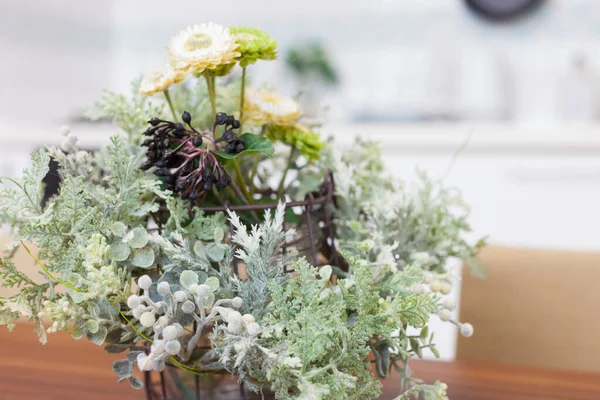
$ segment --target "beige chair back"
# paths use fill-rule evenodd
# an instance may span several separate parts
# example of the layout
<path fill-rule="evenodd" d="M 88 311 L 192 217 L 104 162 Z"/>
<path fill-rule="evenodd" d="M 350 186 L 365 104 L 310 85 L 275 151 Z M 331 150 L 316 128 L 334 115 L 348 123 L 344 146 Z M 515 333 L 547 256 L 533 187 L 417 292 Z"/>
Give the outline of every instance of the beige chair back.
<path fill-rule="evenodd" d="M 473 359 L 600 372 L 600 253 L 511 248 L 489 246 L 481 252 L 481 259 L 489 269 L 485 281 L 464 275 L 462 286 L 460 320 L 474 324 L 475 334 L 470 338 L 459 338 L 457 353 L 457 359 Z"/>

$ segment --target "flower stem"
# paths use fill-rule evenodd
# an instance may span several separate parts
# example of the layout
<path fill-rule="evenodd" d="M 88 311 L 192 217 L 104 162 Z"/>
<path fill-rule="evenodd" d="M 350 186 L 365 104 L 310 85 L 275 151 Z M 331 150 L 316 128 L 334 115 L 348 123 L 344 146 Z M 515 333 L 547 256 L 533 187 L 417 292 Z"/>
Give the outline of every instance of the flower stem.
<path fill-rule="evenodd" d="M 178 121 L 178 117 L 173 105 L 172 100 L 169 93 L 168 89 L 165 89 L 163 92 L 165 97 L 173 116 L 174 120 L 174 121 Z"/>
<path fill-rule="evenodd" d="M 211 78 L 208 70 L 204 70 L 204 74 L 206 81 L 209 96 L 212 110 L 213 118 L 216 114 L 216 100 L 215 89 L 213 86 L 214 82 Z"/>
<path fill-rule="evenodd" d="M 240 113 L 239 117 L 240 123 L 240 132 L 243 132 L 242 128 L 243 122 L 244 103 L 245 99 L 246 74 L 246 67 L 242 67 L 241 83 L 240 104 Z"/>
<path fill-rule="evenodd" d="M 296 158 L 297 150 L 295 147 L 292 147 L 290 151 L 290 155 L 289 156 L 287 165 L 279 184 L 278 189 L 278 197 L 280 198 L 283 196 L 285 187 L 285 182 L 288 172 L 290 169 L 293 163 Z"/>

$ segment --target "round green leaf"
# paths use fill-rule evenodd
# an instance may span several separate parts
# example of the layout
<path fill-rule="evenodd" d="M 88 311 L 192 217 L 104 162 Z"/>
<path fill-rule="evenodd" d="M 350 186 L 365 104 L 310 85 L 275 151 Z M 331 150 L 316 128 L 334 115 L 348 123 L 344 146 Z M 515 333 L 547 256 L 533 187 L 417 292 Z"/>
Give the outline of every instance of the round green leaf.
<path fill-rule="evenodd" d="M 225 252 L 224 248 L 219 244 L 213 243 L 212 243 L 206 246 L 206 253 L 209 258 L 213 261 L 219 262 L 220 261 L 224 258 Z"/>
<path fill-rule="evenodd" d="M 153 250 L 149 247 L 145 247 L 143 248 L 134 250 L 133 255 L 132 264 L 137 267 L 142 268 L 150 268 L 154 263 L 155 259 L 155 255 Z"/>
<path fill-rule="evenodd" d="M 214 241 L 219 243 L 223 240 L 224 236 L 224 230 L 220 227 L 216 227 L 214 233 Z"/>
<path fill-rule="evenodd" d="M 190 286 L 193 284 L 198 284 L 199 278 L 198 279 L 198 274 L 193 271 L 190 270 L 186 270 L 181 273 L 180 278 L 180 282 L 183 287 L 189 290 Z"/>
<path fill-rule="evenodd" d="M 193 248 L 195 254 L 199 256 L 204 257 L 205 255 L 205 247 L 203 242 L 201 241 L 196 241 Z"/>
<path fill-rule="evenodd" d="M 102 345 L 104 342 L 108 333 L 108 331 L 106 327 L 102 326 L 100 326 L 98 330 L 94 333 L 88 333 L 87 336 L 89 340 L 93 343 L 97 345 Z"/>
<path fill-rule="evenodd" d="M 138 249 L 146 246 L 149 240 L 149 236 L 146 230 L 142 227 L 137 227 L 132 230 L 122 239 L 123 243 L 128 244 L 131 248 Z"/>
<path fill-rule="evenodd" d="M 118 237 L 122 237 L 126 234 L 127 228 L 127 226 L 123 223 L 119 221 L 112 223 L 110 230 L 111 229 L 112 234 Z"/>
<path fill-rule="evenodd" d="M 327 281 L 330 279 L 332 272 L 332 267 L 328 265 L 325 265 L 319 269 L 319 275 L 321 276 L 322 280 Z"/>
<path fill-rule="evenodd" d="M 214 277 L 211 277 L 206 280 L 205 284 L 209 286 L 213 292 L 218 290 L 218 289 L 220 285 L 218 278 Z"/>
<path fill-rule="evenodd" d="M 131 253 L 131 249 L 130 249 L 129 245 L 125 244 L 120 241 L 115 241 L 111 246 L 111 257 L 114 261 L 121 262 L 127 260 Z"/>

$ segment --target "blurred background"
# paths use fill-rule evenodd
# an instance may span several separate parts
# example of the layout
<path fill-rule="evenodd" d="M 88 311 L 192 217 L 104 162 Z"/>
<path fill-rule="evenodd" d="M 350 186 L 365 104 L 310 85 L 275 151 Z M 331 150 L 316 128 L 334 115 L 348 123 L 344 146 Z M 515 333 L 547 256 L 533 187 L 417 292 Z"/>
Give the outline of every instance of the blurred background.
<path fill-rule="evenodd" d="M 188 0 L 158 1 L 1 0 L 0 5 L 0 81 L 0 176 L 16 175 L 27 162 L 29 152 L 44 143 L 60 143 L 59 126 L 68 124 L 89 148 L 100 145 L 114 130 L 109 123 L 91 124 L 80 116 L 101 94 L 103 89 L 128 92 L 130 82 L 142 73 L 152 71 L 166 62 L 168 39 L 187 25 L 211 21 L 226 25 L 258 26 L 280 40 L 279 61 L 254 65 L 249 71 L 255 85 L 267 80 L 284 93 L 299 96 L 309 115 L 325 120 L 324 133 L 335 135 L 341 146 L 349 146 L 356 135 L 382 141 L 386 159 L 394 173 L 410 181 L 418 167 L 460 189 L 472 209 L 474 236 L 489 235 L 491 247 L 481 255 L 490 270 L 487 281 L 474 281 L 466 277 L 462 295 L 461 319 L 474 323 L 479 334 L 456 347 L 456 333 L 451 326 L 441 337 L 444 358 L 481 358 L 582 369 L 599 369 L 600 365 L 589 361 L 590 348 L 600 351 L 597 341 L 585 333 L 594 322 L 592 305 L 600 301 L 594 284 L 600 277 L 600 237 L 597 230 L 600 225 L 600 3 L 596 0 L 304 0 L 300 2 L 269 0 L 204 2 Z"/>

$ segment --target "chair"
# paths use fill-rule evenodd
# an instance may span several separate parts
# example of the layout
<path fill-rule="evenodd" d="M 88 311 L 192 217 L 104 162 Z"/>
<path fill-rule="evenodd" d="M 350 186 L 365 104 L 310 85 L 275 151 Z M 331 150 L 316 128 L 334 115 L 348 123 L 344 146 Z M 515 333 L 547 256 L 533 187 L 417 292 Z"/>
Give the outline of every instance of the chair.
<path fill-rule="evenodd" d="M 460 320 L 474 324 L 475 334 L 470 338 L 459 338 L 456 359 L 473 359 L 551 367 L 565 369 L 600 372 L 600 253 L 499 247 L 491 246 L 482 251 L 481 258 L 488 268 L 487 278 L 482 280 L 465 275 L 462 284 Z"/>

